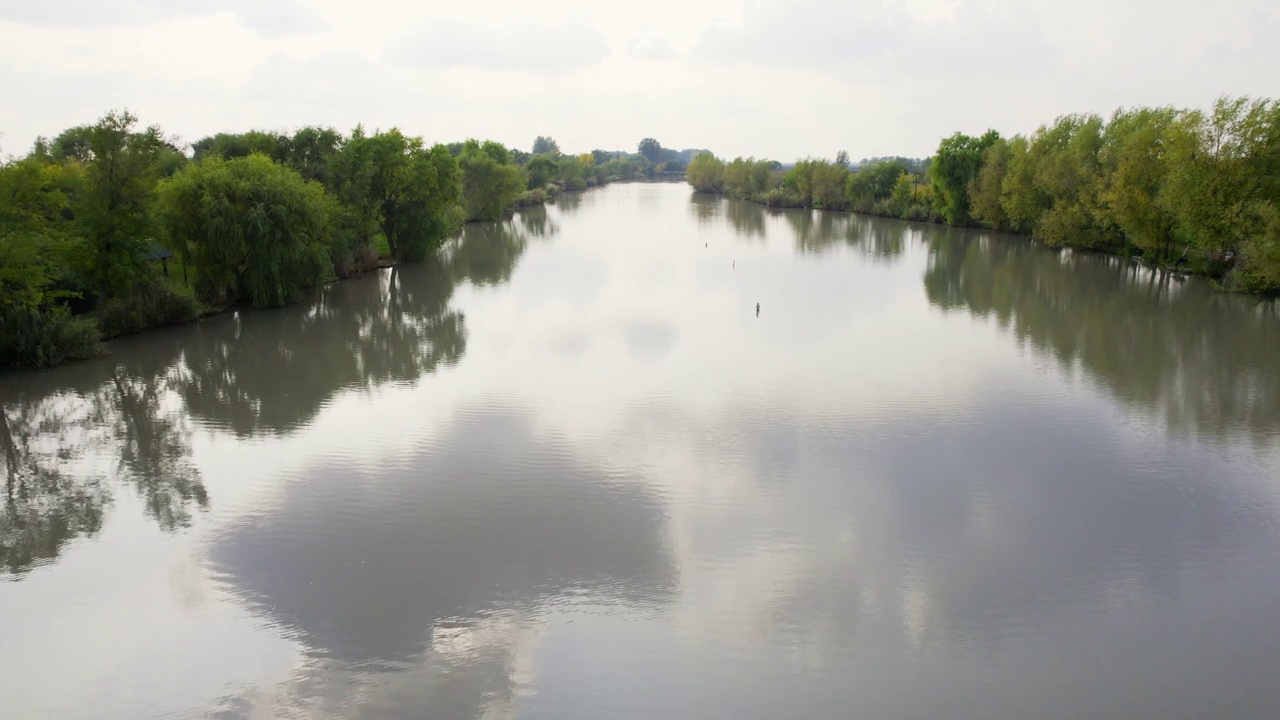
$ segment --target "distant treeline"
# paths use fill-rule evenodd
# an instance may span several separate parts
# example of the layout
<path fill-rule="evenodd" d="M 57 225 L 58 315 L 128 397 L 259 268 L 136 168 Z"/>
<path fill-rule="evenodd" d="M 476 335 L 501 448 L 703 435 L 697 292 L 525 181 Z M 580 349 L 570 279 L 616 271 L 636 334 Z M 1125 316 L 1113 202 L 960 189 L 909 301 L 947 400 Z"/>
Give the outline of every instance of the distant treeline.
<path fill-rule="evenodd" d="M 1117 110 L 1108 120 L 1093 114 L 1066 115 L 1030 134 L 1003 138 L 995 130 L 978 137 L 958 133 L 941 141 L 936 156 L 922 162 L 896 157 L 865 162 L 850 170 L 846 156 L 832 161 L 807 158 L 784 171 L 778 163 L 750 158 L 725 162 L 708 153 L 689 163 L 687 181 L 698 191 L 719 193 L 776 206 L 836 209 L 1029 234 L 1052 245 L 1080 247 L 1137 256 L 1156 264 L 1185 265 L 1223 280 L 1230 288 L 1250 292 L 1280 292 L 1280 101 L 1222 98 L 1207 112 L 1166 107 Z"/>
<path fill-rule="evenodd" d="M 579 155 L 563 155 L 554 140 L 539 136 L 530 154 L 478 139 L 433 147 L 396 129 L 371 133 L 359 126 L 346 135 L 327 127 L 305 127 L 291 134 L 256 131 L 209 136 L 187 147 L 153 127 L 141 128 L 129 112 L 110 112 L 94 124 L 70 128 L 51 140 L 40 138 L 28 156 L 0 163 L 0 367 L 45 366 L 101 353 L 100 339 L 195 319 L 199 315 L 240 302 L 268 308 L 296 301 L 312 286 L 392 262 L 426 257 L 467 220 L 496 220 L 513 207 L 542 202 L 560 192 L 621 180 L 683 178 L 684 163 L 699 150 L 673 151 L 646 137 L 634 154 L 599 150 Z"/>

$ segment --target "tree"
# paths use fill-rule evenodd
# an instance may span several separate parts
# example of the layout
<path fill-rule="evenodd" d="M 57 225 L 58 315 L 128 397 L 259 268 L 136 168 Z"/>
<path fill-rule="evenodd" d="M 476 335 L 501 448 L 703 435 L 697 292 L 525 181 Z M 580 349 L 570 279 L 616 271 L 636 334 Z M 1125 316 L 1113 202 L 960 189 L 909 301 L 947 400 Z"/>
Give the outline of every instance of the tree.
<path fill-rule="evenodd" d="M 1102 198 L 1110 217 L 1119 227 L 1128 243 L 1144 252 L 1156 254 L 1166 250 L 1173 239 L 1177 219 L 1161 201 L 1161 192 L 1170 171 L 1168 151 L 1173 129 L 1179 114 L 1171 108 L 1143 109 L 1132 111 L 1116 111 L 1105 129 L 1105 139 L 1100 153 L 1105 185 Z"/>
<path fill-rule="evenodd" d="M 252 130 L 242 133 L 221 133 L 201 139 L 192 144 L 195 161 L 211 157 L 230 159 L 244 157 L 254 153 L 259 153 L 267 156 L 277 162 L 286 162 L 290 151 L 291 139 L 281 134 L 265 131 Z"/>
<path fill-rule="evenodd" d="M 398 259 L 420 259 L 441 243 L 455 227 L 452 208 L 461 201 L 459 165 L 446 146 L 438 145 L 426 150 L 421 138 L 404 136 L 397 128 L 367 136 L 362 128 L 357 126 L 334 159 L 334 185 L 340 206 L 336 210 L 339 234 L 338 245 L 349 250 L 368 246 L 374 234 L 380 230 L 385 238 L 391 255 Z"/>
<path fill-rule="evenodd" d="M 1097 115 L 1066 115 L 1057 119 L 1053 125 L 1040 128 L 1032 138 L 1029 153 L 1034 171 L 1033 180 L 1042 200 L 1048 203 L 1033 224 L 1032 233 L 1052 244 L 1104 248 L 1114 246 L 1118 235 L 1105 212 L 1101 197 L 1105 186 L 1099 159 L 1102 144 L 1103 122 Z"/>
<path fill-rule="evenodd" d="M 127 111 L 113 112 L 101 118 L 87 133 L 90 158 L 84 190 L 74 210 L 81 234 L 89 244 L 87 273 L 100 297 L 114 297 L 128 294 L 148 270 L 144 261 L 153 232 L 150 208 L 156 183 L 159 177 L 159 162 L 164 144 L 159 128 L 152 126 L 140 132 L 133 131 L 138 119 Z"/>
<path fill-rule="evenodd" d="M 64 302 L 80 296 L 68 282 L 67 274 L 78 245 L 67 219 L 71 196 L 83 181 L 83 166 L 76 162 L 60 165 L 35 156 L 23 160 L 0 164 L 0 366 L 21 366 L 42 367 L 58 364 L 68 359 L 93 356 L 99 353 L 98 332 L 90 318 L 73 318 Z"/>
<path fill-rule="evenodd" d="M 1205 251 L 1216 254 L 1230 248 L 1238 249 L 1252 237 L 1265 234 L 1267 212 L 1257 213 L 1257 203 L 1280 205 L 1280 118 L 1280 102 L 1225 97 L 1219 99 L 1209 114 L 1198 112 L 1185 113 L 1169 129 L 1167 142 L 1171 169 L 1161 195 L 1161 204 L 1177 218 L 1179 235 Z"/>
<path fill-rule="evenodd" d="M 797 193 L 805 206 L 829 209 L 842 209 L 847 207 L 846 185 L 848 172 L 845 168 L 825 160 L 806 158 L 797 162 L 784 178 L 784 187 Z"/>
<path fill-rule="evenodd" d="M 957 132 L 952 136 L 941 141 L 933 162 L 929 169 L 929 175 L 943 204 L 942 212 L 947 223 L 955 225 L 964 225 L 970 222 L 968 187 L 981 168 L 983 152 L 1001 137 L 996 131 L 990 130 L 981 137 L 974 137 Z"/>
<path fill-rule="evenodd" d="M 898 176 L 891 193 L 890 198 L 896 212 L 901 216 L 905 215 L 910 207 L 915 203 L 915 196 L 916 186 L 910 174 L 904 171 Z"/>
<path fill-rule="evenodd" d="M 559 155 L 561 151 L 556 141 L 552 138 L 548 136 L 538 136 L 533 143 L 532 150 L 533 155 Z"/>
<path fill-rule="evenodd" d="M 873 161 L 861 165 L 848 177 L 847 188 L 849 196 L 855 201 L 861 201 L 867 205 L 890 197 L 898 179 L 904 173 L 910 172 L 907 160 L 900 158 Z"/>
<path fill-rule="evenodd" d="M 984 151 L 981 169 L 971 182 L 968 191 L 970 199 L 970 210 L 972 217 L 987 227 L 1001 229 L 1007 227 L 1007 218 L 1001 203 L 1002 184 L 1007 173 L 1011 153 L 1008 142 L 1000 138 Z"/>
<path fill-rule="evenodd" d="M 723 191 L 725 183 L 725 164 L 711 153 L 703 153 L 693 158 L 687 169 L 686 180 L 696 191 L 717 193 Z"/>
<path fill-rule="evenodd" d="M 498 143 L 489 141 L 482 144 L 475 139 L 465 142 L 459 161 L 462 171 L 462 200 L 467 220 L 498 220 L 525 190 L 527 182 L 524 170 L 503 161 L 509 156 L 504 147 Z"/>
<path fill-rule="evenodd" d="M 647 137 L 640 141 L 638 145 L 638 153 L 651 163 L 656 163 L 660 162 L 663 153 L 663 149 L 659 142 L 653 138 Z"/>
<path fill-rule="evenodd" d="M 813 169 L 812 180 L 813 184 L 811 201 L 814 207 L 832 210 L 847 209 L 848 202 L 845 190 L 848 174 L 847 169 L 842 165 L 819 160 Z"/>
<path fill-rule="evenodd" d="M 185 262 L 196 270 L 198 285 L 206 296 L 229 300 L 248 300 L 258 307 L 275 307 L 300 299 L 304 290 L 322 281 L 329 271 L 326 243 L 329 237 L 329 214 L 323 189 L 318 184 L 305 181 L 298 173 L 275 164 L 264 155 L 257 154 L 225 161 L 215 157 L 193 164 L 159 186 L 158 216 L 171 242 Z"/>
<path fill-rule="evenodd" d="M 835 160 L 836 165 L 847 168 L 850 162 L 849 154 L 844 150 L 840 150 L 837 154 Z"/>
<path fill-rule="evenodd" d="M 724 192 L 733 197 L 752 199 L 772 189 L 775 183 L 773 162 L 769 161 L 738 157 L 726 166 L 724 174 Z"/>
<path fill-rule="evenodd" d="M 563 185 L 566 190 L 579 191 L 586 189 L 587 185 L 583 167 L 576 157 L 570 156 L 564 156 L 558 161 L 557 177 Z"/>
<path fill-rule="evenodd" d="M 297 130 L 287 143 L 282 163 L 297 171 L 307 180 L 319 182 L 328 189 L 332 189 L 334 183 L 332 164 L 344 141 L 343 135 L 333 128 L 316 126 L 308 126 Z"/>
<path fill-rule="evenodd" d="M 529 176 L 528 185 L 530 189 L 544 188 L 556 175 L 558 168 L 557 163 L 549 156 L 540 154 L 532 157 L 526 165 L 525 169 Z"/>
<path fill-rule="evenodd" d="M 87 164 L 92 158 L 92 151 L 90 146 L 91 126 L 77 126 L 66 130 L 53 139 L 48 148 L 48 153 L 53 160 L 60 162 L 72 159 Z"/>

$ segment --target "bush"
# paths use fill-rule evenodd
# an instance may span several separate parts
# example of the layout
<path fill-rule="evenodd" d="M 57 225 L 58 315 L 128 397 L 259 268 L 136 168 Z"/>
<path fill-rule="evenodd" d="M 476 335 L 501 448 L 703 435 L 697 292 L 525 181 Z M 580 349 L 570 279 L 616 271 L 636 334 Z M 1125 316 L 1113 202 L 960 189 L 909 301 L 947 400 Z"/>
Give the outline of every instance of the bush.
<path fill-rule="evenodd" d="M 98 312 L 100 326 L 104 336 L 109 337 L 135 333 L 151 328 L 193 321 L 199 316 L 199 309 L 195 298 L 189 294 L 177 290 L 160 277 L 149 277 L 131 295 L 109 299 L 101 304 Z"/>
<path fill-rule="evenodd" d="M 104 354 L 98 330 L 91 318 L 73 316 L 64 308 L 58 307 L 39 309 L 10 307 L 0 314 L 0 366 L 39 368 L 50 367 L 70 360 L 94 357 Z"/>
<path fill-rule="evenodd" d="M 1233 278 L 1238 289 L 1247 292 L 1273 294 L 1280 293 L 1280 210 L 1268 203 L 1255 205 L 1251 210 L 1256 229 L 1254 235 L 1247 240 L 1242 247 L 1239 260 L 1236 264 Z"/>
<path fill-rule="evenodd" d="M 378 266 L 379 254 L 377 249 L 372 243 L 364 243 L 351 248 L 343 248 L 337 242 L 329 247 L 329 253 L 333 268 L 333 276 L 339 279 L 344 279 L 373 269 Z"/>
<path fill-rule="evenodd" d="M 770 207 L 781 208 L 796 208 L 805 207 L 804 198 L 797 193 L 780 187 L 761 193 L 756 200 Z"/>
<path fill-rule="evenodd" d="M 915 221 L 928 221 L 930 217 L 929 209 L 924 206 L 919 204 L 912 204 L 906 208 L 901 217 L 903 219 Z"/>
<path fill-rule="evenodd" d="M 446 237 L 451 237 L 461 230 L 466 221 L 466 213 L 464 208 L 458 204 L 453 204 L 446 208 L 444 212 L 444 220 L 446 232 Z"/>
<path fill-rule="evenodd" d="M 900 213 L 899 208 L 897 203 L 890 199 L 886 198 L 873 203 L 871 211 L 871 214 L 886 217 L 898 217 Z"/>
<path fill-rule="evenodd" d="M 565 191 L 581 191 L 587 189 L 587 182 L 581 177 L 570 177 L 565 182 Z"/>
<path fill-rule="evenodd" d="M 377 267 L 379 262 L 379 257 L 376 249 L 372 244 L 366 243 L 357 248 L 354 254 L 356 264 L 358 271 L 368 271 Z"/>
<path fill-rule="evenodd" d="M 516 207 L 526 207 L 544 204 L 546 200 L 546 194 L 542 189 L 539 188 L 525 192 L 516 202 Z"/>
<path fill-rule="evenodd" d="M 688 165 L 686 173 L 686 180 L 696 191 L 701 192 L 718 193 L 724 191 L 726 166 L 723 161 L 710 153 L 703 153 L 694 157 Z"/>

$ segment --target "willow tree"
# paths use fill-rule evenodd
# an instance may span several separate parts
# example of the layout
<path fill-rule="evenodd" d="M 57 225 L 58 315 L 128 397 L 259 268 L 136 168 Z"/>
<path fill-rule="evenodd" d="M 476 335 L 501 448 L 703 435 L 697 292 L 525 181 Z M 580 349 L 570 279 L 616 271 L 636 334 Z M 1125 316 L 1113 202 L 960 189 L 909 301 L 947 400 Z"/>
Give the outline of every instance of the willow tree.
<path fill-rule="evenodd" d="M 948 224 L 965 225 L 971 222 L 968 186 L 977 176 L 982 167 L 984 151 L 996 142 L 1000 137 L 996 131 L 990 130 L 979 138 L 958 132 L 942 141 L 928 171 L 929 176 L 942 203 L 942 212 Z"/>
<path fill-rule="evenodd" d="M 220 301 L 249 301 L 258 307 L 275 307 L 300 299 L 304 290 L 324 280 L 331 270 L 328 255 L 330 205 L 320 185 L 305 181 L 298 173 L 278 165 L 261 154 L 229 160 L 213 158 L 191 165 L 160 185 L 158 192 L 158 217 L 176 253 L 196 272 L 198 290 L 208 299 Z"/>
<path fill-rule="evenodd" d="M 160 130 L 154 126 L 136 132 L 137 118 L 127 111 L 109 113 L 84 131 L 85 152 L 88 158 L 85 183 L 72 208 L 80 233 L 89 244 L 87 274 L 98 294 L 104 298 L 126 296 L 134 291 L 148 272 L 145 257 L 152 231 L 150 205 L 155 185 L 161 174 L 160 163 L 165 146 Z"/>
<path fill-rule="evenodd" d="M 686 172 L 686 180 L 696 191 L 718 193 L 724 190 L 726 168 L 725 163 L 710 152 L 697 155 L 690 162 Z"/>
<path fill-rule="evenodd" d="M 473 139 L 465 142 L 459 161 L 462 171 L 462 196 L 467 218 L 471 220 L 498 220 L 525 190 L 527 183 L 527 177 L 524 170 L 512 164 L 510 154 L 504 146 L 492 141 L 480 142 Z"/>

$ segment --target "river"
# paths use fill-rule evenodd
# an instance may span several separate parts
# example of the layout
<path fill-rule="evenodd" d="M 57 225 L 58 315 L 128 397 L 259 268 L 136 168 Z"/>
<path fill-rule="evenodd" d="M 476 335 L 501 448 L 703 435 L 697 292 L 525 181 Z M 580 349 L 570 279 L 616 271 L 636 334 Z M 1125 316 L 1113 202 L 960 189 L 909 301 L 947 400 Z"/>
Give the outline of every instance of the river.
<path fill-rule="evenodd" d="M 1124 259 L 1046 249 L 1023 238 L 845 214 L 782 210 L 693 194 L 683 185 L 626 184 L 568 196 L 499 224 L 472 224 L 434 259 L 326 286 L 311 302 L 279 310 L 232 313 L 115 342 L 110 356 L 49 371 L 0 376 L 5 493 L 0 518 L 0 718 L 34 718 L 760 718 L 1280 717 L 1280 307 L 1148 271 Z"/>

